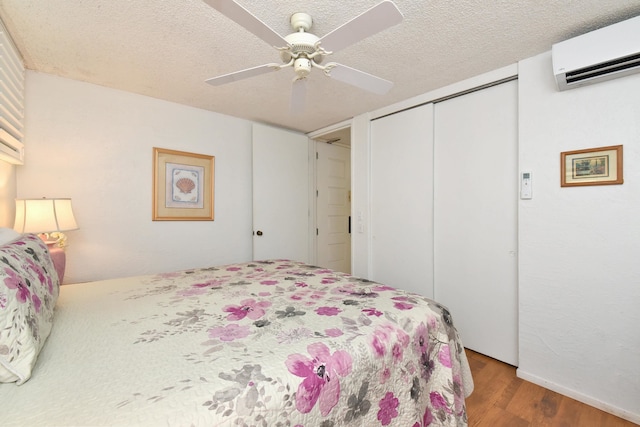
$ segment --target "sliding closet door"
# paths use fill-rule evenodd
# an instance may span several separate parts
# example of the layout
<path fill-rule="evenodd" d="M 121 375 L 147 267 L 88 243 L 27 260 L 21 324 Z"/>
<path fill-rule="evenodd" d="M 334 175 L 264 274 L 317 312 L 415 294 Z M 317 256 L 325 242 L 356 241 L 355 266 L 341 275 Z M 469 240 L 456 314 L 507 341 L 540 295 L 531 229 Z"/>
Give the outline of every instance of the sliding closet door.
<path fill-rule="evenodd" d="M 370 183 L 371 207 L 370 218 L 371 230 L 371 279 L 379 282 L 410 291 L 429 297 L 433 297 L 433 168 L 433 106 L 429 104 L 375 120 L 371 124 L 370 134 L 371 148 L 371 179 Z"/>
<path fill-rule="evenodd" d="M 512 81 L 435 104 L 434 174 L 434 298 L 450 309 L 465 346 L 469 348 L 516 366 L 518 362 L 517 309 L 517 199 L 518 195 L 517 110 L 517 81 Z"/>

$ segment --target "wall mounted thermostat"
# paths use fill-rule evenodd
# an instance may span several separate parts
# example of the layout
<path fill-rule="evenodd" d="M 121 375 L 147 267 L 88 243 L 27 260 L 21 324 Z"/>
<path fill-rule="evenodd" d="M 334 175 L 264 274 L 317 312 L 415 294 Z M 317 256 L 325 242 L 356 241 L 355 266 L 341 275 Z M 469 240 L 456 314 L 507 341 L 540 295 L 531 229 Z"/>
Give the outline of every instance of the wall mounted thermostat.
<path fill-rule="evenodd" d="M 532 176 L 531 172 L 522 172 L 521 177 L 521 189 L 520 198 L 524 200 L 527 199 L 532 199 Z"/>

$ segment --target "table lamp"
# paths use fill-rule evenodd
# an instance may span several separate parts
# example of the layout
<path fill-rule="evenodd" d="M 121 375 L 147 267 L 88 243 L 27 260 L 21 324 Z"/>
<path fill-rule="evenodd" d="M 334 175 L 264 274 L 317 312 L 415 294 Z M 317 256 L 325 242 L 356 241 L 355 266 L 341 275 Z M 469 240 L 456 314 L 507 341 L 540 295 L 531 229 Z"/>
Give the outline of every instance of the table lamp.
<path fill-rule="evenodd" d="M 71 205 L 71 198 L 59 198 L 49 199 L 43 198 L 41 199 L 16 199 L 16 214 L 14 228 L 18 233 L 34 233 L 39 235 L 48 247 L 61 283 L 63 279 L 66 263 L 66 257 L 64 249 L 66 245 L 66 236 L 61 232 L 78 229 Z"/>

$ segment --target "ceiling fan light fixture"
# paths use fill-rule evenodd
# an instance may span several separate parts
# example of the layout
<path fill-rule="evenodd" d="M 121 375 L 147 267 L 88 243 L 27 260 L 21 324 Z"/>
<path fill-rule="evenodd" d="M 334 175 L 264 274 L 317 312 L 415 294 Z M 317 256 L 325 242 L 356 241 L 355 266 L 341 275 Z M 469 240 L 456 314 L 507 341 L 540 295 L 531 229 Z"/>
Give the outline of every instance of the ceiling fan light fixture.
<path fill-rule="evenodd" d="M 305 57 L 299 57 L 294 62 L 294 70 L 296 75 L 299 80 L 306 77 L 310 74 L 312 66 L 312 61 Z"/>
<path fill-rule="evenodd" d="M 303 32 L 296 32 L 285 36 L 288 46 L 280 49 L 281 51 L 280 55 L 283 62 L 289 62 L 292 58 L 296 59 L 302 57 L 313 58 L 318 63 L 322 61 L 322 55 L 323 51 L 319 51 L 316 46 L 320 38 L 311 33 Z"/>

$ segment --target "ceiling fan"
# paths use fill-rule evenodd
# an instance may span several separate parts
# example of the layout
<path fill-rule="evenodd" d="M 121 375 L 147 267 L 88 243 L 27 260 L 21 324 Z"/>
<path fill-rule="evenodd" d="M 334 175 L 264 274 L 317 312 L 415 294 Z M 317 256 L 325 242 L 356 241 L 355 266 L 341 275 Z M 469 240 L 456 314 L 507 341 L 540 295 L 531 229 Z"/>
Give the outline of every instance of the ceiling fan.
<path fill-rule="evenodd" d="M 225 84 L 290 67 L 294 70 L 292 97 L 292 109 L 299 108 L 304 101 L 306 79 L 314 68 L 322 70 L 325 75 L 334 79 L 377 94 L 385 94 L 391 89 L 393 83 L 365 72 L 334 62 L 323 64 L 324 58 L 335 52 L 401 22 L 404 17 L 392 1 L 386 0 L 376 5 L 322 37 L 317 36 L 309 32 L 313 23 L 312 17 L 305 13 L 294 13 L 289 19 L 294 32 L 283 37 L 234 0 L 202 0 L 206 3 L 280 51 L 281 63 L 270 63 L 207 79 L 207 83 L 216 86 Z"/>

